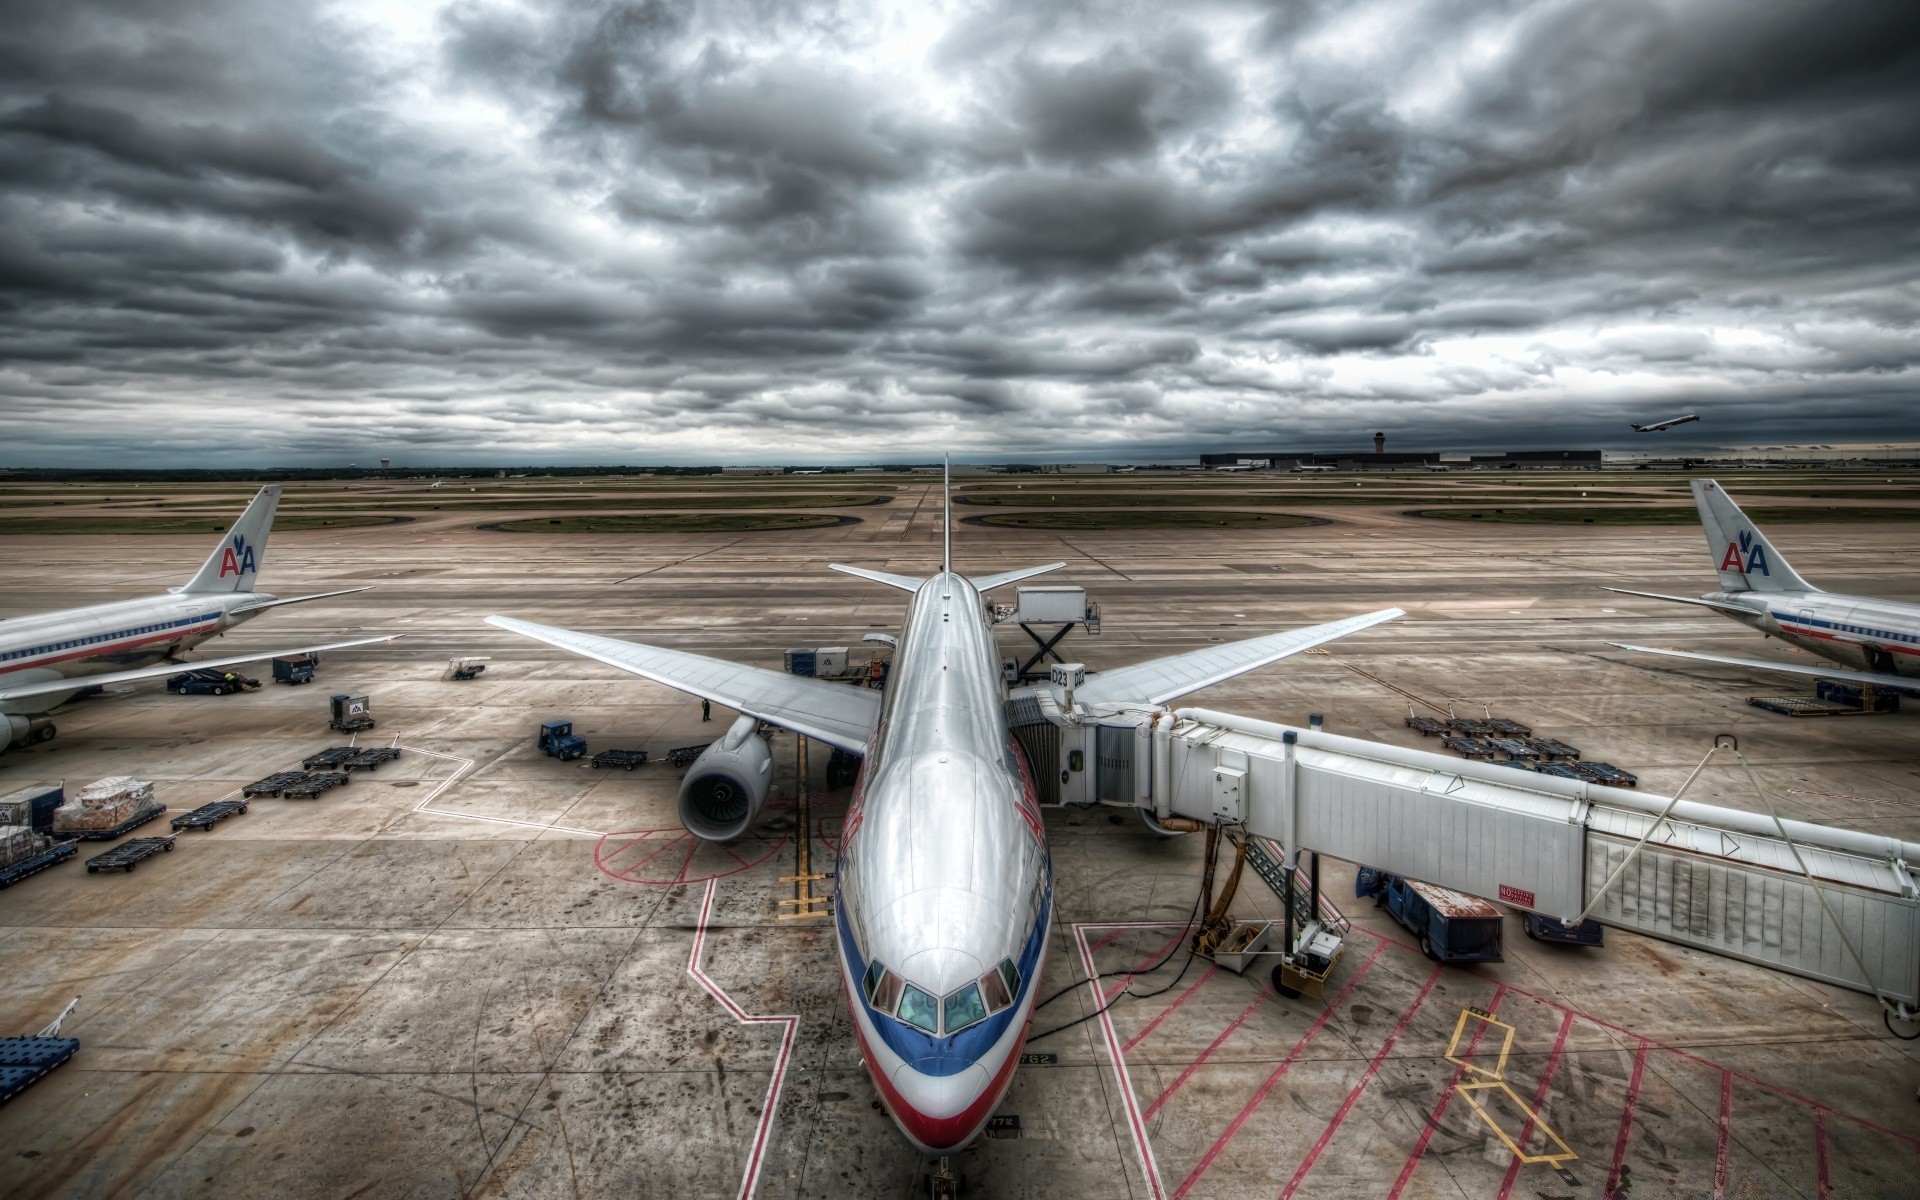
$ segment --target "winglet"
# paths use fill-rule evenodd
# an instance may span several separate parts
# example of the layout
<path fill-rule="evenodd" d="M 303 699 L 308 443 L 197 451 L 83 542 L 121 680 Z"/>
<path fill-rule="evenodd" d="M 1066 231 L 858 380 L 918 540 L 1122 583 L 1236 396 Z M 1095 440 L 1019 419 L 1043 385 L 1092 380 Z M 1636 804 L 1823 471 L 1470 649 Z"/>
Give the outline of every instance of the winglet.
<path fill-rule="evenodd" d="M 270 484 L 261 488 L 194 577 L 179 592 L 186 594 L 222 594 L 252 591 L 255 583 L 282 490 L 279 484 Z"/>

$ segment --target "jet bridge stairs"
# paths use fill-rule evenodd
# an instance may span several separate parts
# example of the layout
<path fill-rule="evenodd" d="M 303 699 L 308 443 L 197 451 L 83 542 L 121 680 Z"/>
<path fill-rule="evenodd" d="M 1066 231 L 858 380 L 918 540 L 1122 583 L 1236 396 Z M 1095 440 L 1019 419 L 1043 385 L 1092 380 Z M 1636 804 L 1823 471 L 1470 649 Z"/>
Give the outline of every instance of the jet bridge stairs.
<path fill-rule="evenodd" d="M 1879 996 L 1892 1019 L 1914 1020 L 1920 1007 L 1920 843 L 1534 773 L 1198 708 L 1075 704 L 1047 685 L 1016 691 L 1008 703 L 1009 724 L 1029 755 L 1046 801 L 1134 807 L 1161 829 L 1211 830 L 1244 843 L 1254 872 L 1294 903 L 1254 952 L 1277 952 L 1294 983 L 1298 972 L 1336 958 L 1344 924 L 1307 879 L 1321 854 L 1492 899 L 1514 909 L 1572 922 L 1584 917 L 1659 939 Z"/>

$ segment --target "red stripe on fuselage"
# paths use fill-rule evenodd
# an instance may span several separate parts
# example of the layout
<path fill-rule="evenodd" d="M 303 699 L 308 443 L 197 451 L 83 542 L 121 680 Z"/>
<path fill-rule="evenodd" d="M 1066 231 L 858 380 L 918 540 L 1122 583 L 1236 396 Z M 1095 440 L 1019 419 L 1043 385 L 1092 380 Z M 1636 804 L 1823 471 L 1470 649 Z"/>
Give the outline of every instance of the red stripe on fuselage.
<path fill-rule="evenodd" d="M 50 658 L 26 660 L 9 665 L 0 671 L 0 677 L 14 672 L 46 666 L 61 662 L 99 658 L 145 645 L 175 641 L 202 631 L 201 626 L 196 625 L 128 642 L 101 643 Z M 218 617 L 208 619 L 206 632 L 212 632 L 212 627 L 217 626 Z"/>

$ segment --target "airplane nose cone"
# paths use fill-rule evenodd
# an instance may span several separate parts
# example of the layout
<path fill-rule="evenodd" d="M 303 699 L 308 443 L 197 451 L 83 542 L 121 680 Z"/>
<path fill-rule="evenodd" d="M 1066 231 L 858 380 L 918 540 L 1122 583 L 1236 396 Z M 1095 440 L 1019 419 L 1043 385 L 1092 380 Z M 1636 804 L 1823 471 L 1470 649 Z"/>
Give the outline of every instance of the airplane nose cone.
<path fill-rule="evenodd" d="M 929 1152 L 944 1153 L 966 1145 L 984 1123 L 998 1097 L 987 1094 L 993 1081 L 987 1071 L 977 1063 L 951 1075 L 927 1075 L 909 1063 L 896 1067 L 891 1079 L 892 1089 L 899 1102 L 893 1106 L 895 1119 L 912 1140 Z"/>

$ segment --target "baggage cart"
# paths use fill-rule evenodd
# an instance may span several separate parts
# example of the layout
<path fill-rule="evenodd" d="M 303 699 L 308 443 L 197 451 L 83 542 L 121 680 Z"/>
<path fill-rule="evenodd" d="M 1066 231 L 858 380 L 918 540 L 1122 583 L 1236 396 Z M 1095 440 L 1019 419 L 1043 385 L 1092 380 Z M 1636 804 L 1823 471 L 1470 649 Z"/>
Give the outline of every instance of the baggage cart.
<path fill-rule="evenodd" d="M 666 760 L 670 766 L 677 769 L 689 766 L 696 760 L 708 749 L 711 743 L 676 748 L 668 752 Z"/>
<path fill-rule="evenodd" d="M 75 856 L 78 847 L 70 841 L 53 842 L 45 849 L 10 865 L 0 870 L 0 889 L 4 889 L 30 876 Z"/>
<path fill-rule="evenodd" d="M 176 832 L 188 828 L 210 831 L 215 824 L 232 816 L 247 813 L 249 806 L 245 800 L 235 801 L 217 801 L 209 803 L 180 816 L 171 819 L 170 826 Z"/>
<path fill-rule="evenodd" d="M 302 767 L 309 771 L 316 770 L 330 770 L 339 766 L 359 753 L 359 748 L 351 746 L 337 746 L 328 748 L 308 756 L 302 760 Z"/>
<path fill-rule="evenodd" d="M 648 754 L 646 750 L 609 749 L 595 754 L 591 761 L 592 768 L 621 768 L 630 771 L 648 762 Z"/>
<path fill-rule="evenodd" d="M 362 749 L 338 764 L 342 770 L 349 771 L 360 769 L 371 771 L 377 770 L 380 764 L 400 758 L 401 751 L 394 747 L 373 747 Z"/>
<path fill-rule="evenodd" d="M 306 779 L 286 787 L 280 794 L 280 798 L 289 800 L 312 799 L 335 787 L 346 785 L 349 781 L 349 775 L 343 771 L 337 772 L 310 772 Z"/>
<path fill-rule="evenodd" d="M 41 1035 L 37 1036 L 0 1038 L 0 1105 L 8 1102 L 30 1085 L 70 1059 L 79 1047 L 79 1041 L 73 1038 Z"/>
<path fill-rule="evenodd" d="M 102 854 L 88 860 L 86 866 L 88 873 L 98 873 L 110 870 L 119 870 L 129 873 L 142 861 L 158 853 L 169 852 L 173 849 L 174 835 L 134 838 Z"/>

